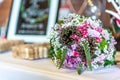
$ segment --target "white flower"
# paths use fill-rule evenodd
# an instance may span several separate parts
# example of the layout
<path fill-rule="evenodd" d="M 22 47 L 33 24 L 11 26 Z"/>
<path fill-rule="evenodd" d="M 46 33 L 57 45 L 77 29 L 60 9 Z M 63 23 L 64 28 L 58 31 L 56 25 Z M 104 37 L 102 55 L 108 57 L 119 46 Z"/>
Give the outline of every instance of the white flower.
<path fill-rule="evenodd" d="M 108 48 L 106 44 L 103 51 L 105 52 L 103 53 L 109 53 L 108 50 Z"/>
<path fill-rule="evenodd" d="M 109 40 L 110 35 L 109 34 L 107 30 L 102 30 L 102 33 L 101 33 L 103 37 L 105 40 Z"/>
<path fill-rule="evenodd" d="M 94 29 L 99 26 L 102 26 L 100 24 L 102 23 L 98 20 L 93 20 L 90 18 L 88 18 L 88 20 L 92 28 Z"/>
<path fill-rule="evenodd" d="M 64 23 L 62 26 L 62 28 L 71 27 L 73 24 L 70 22 L 66 22 L 68 23 Z"/>
<path fill-rule="evenodd" d="M 92 65 L 94 69 L 96 69 L 100 67 L 96 64 L 97 65 Z"/>
<path fill-rule="evenodd" d="M 94 62 L 99 62 L 103 64 L 104 64 L 104 60 L 107 56 L 104 54 L 99 55 L 96 59 L 95 57 Z"/>
<path fill-rule="evenodd" d="M 95 51 L 95 54 L 99 56 L 101 53 L 101 51 L 99 49 Z"/>
<path fill-rule="evenodd" d="M 114 61 L 114 59 L 113 54 L 109 54 L 107 57 L 107 60 Z"/>
<path fill-rule="evenodd" d="M 55 24 L 55 26 L 53 27 L 55 30 L 59 29 L 60 25 L 59 24 Z"/>

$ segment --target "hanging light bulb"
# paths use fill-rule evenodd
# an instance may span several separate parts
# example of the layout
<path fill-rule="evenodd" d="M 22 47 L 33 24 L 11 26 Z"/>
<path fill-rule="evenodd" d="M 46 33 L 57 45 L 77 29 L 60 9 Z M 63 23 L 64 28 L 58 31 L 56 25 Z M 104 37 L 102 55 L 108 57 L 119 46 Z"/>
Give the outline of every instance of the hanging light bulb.
<path fill-rule="evenodd" d="M 102 7 L 101 9 L 102 5 L 102 4 L 100 0 L 87 0 L 88 3 L 83 14 L 86 16 L 93 17 L 91 18 L 96 19 L 100 18 L 100 17 L 102 13 L 101 14 L 102 10 Z"/>
<path fill-rule="evenodd" d="M 3 3 L 4 0 L 0 0 L 0 4 Z"/>

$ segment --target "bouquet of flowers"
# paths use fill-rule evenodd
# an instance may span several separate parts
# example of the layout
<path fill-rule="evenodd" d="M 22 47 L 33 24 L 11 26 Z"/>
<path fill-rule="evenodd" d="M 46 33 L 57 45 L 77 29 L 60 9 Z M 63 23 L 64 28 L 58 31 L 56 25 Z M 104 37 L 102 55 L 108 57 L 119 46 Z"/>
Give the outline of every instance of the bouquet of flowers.
<path fill-rule="evenodd" d="M 50 43 L 51 47 L 49 53 L 50 56 L 56 65 L 60 68 L 63 67 L 61 68 L 77 69 L 77 70 L 80 75 L 81 71 L 88 69 L 91 70 L 112 65 L 114 64 L 114 56 L 116 52 L 114 45 L 116 44 L 116 42 L 113 37 L 109 30 L 102 28 L 102 24 L 100 20 L 95 20 L 89 17 L 86 17 L 75 14 L 69 14 L 66 18 L 59 20 L 57 24 L 53 27 L 51 32 L 50 33 Z"/>

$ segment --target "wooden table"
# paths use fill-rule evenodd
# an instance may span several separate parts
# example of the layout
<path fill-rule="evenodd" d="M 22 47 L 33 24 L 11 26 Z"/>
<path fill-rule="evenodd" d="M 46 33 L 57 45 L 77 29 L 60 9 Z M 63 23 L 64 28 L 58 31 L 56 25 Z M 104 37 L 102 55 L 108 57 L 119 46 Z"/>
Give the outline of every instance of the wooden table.
<path fill-rule="evenodd" d="M 7 52 L 5 53 L 1 53 L 0 56 L 0 80 L 120 80 L 120 69 L 114 66 L 112 68 L 108 68 L 105 70 L 99 71 L 101 70 L 95 71 L 86 71 L 84 72 L 80 75 L 79 76 L 75 70 L 61 69 L 57 69 L 55 65 L 54 65 L 50 59 L 44 59 L 36 60 L 32 61 L 19 59 L 15 58 L 13 58 L 11 52 Z"/>

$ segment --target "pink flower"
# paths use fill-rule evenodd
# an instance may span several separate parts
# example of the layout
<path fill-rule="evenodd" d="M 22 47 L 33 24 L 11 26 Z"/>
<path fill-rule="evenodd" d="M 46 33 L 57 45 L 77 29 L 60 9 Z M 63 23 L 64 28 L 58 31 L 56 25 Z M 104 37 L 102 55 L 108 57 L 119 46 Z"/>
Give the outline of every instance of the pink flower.
<path fill-rule="evenodd" d="M 87 36 L 88 32 L 87 30 L 83 30 L 82 32 L 82 36 L 85 37 Z"/>
<path fill-rule="evenodd" d="M 81 39 L 82 38 L 78 39 L 78 43 L 80 43 Z"/>
<path fill-rule="evenodd" d="M 62 29 L 62 27 L 60 25 L 58 28 L 58 32 L 61 33 Z"/>
<path fill-rule="evenodd" d="M 88 62 L 86 60 L 85 64 L 88 65 Z"/>
<path fill-rule="evenodd" d="M 76 69 L 77 68 L 79 63 L 81 62 L 81 58 L 80 57 L 72 58 L 71 56 L 67 55 L 65 60 L 63 64 L 63 68 L 64 67 L 72 69 Z"/>
<path fill-rule="evenodd" d="M 77 57 L 79 56 L 79 52 L 77 51 L 73 51 L 74 56 Z"/>
<path fill-rule="evenodd" d="M 89 27 L 90 25 L 87 21 L 83 21 L 85 22 L 83 23 L 84 27 Z"/>
<path fill-rule="evenodd" d="M 117 19 L 116 17 L 116 21 L 119 25 L 120 23 L 120 19 Z"/>
<path fill-rule="evenodd" d="M 81 32 L 82 32 L 83 28 L 83 26 L 78 26 L 78 31 Z"/>
<path fill-rule="evenodd" d="M 84 26 L 78 26 L 78 30 L 82 35 L 82 37 L 87 37 L 88 34 L 87 27 L 83 25 Z"/>
<path fill-rule="evenodd" d="M 120 24 L 120 19 L 116 18 L 115 19 L 118 24 Z M 115 12 L 118 14 L 118 11 Z"/>
<path fill-rule="evenodd" d="M 102 28 L 101 27 L 97 27 L 96 29 L 95 27 L 95 30 L 101 33 L 102 32 Z"/>
<path fill-rule="evenodd" d="M 79 38 L 79 36 L 75 34 L 74 35 L 73 33 L 72 38 L 78 40 Z"/>
<path fill-rule="evenodd" d="M 99 37 L 96 37 L 96 41 L 99 43 L 103 40 Z"/>

